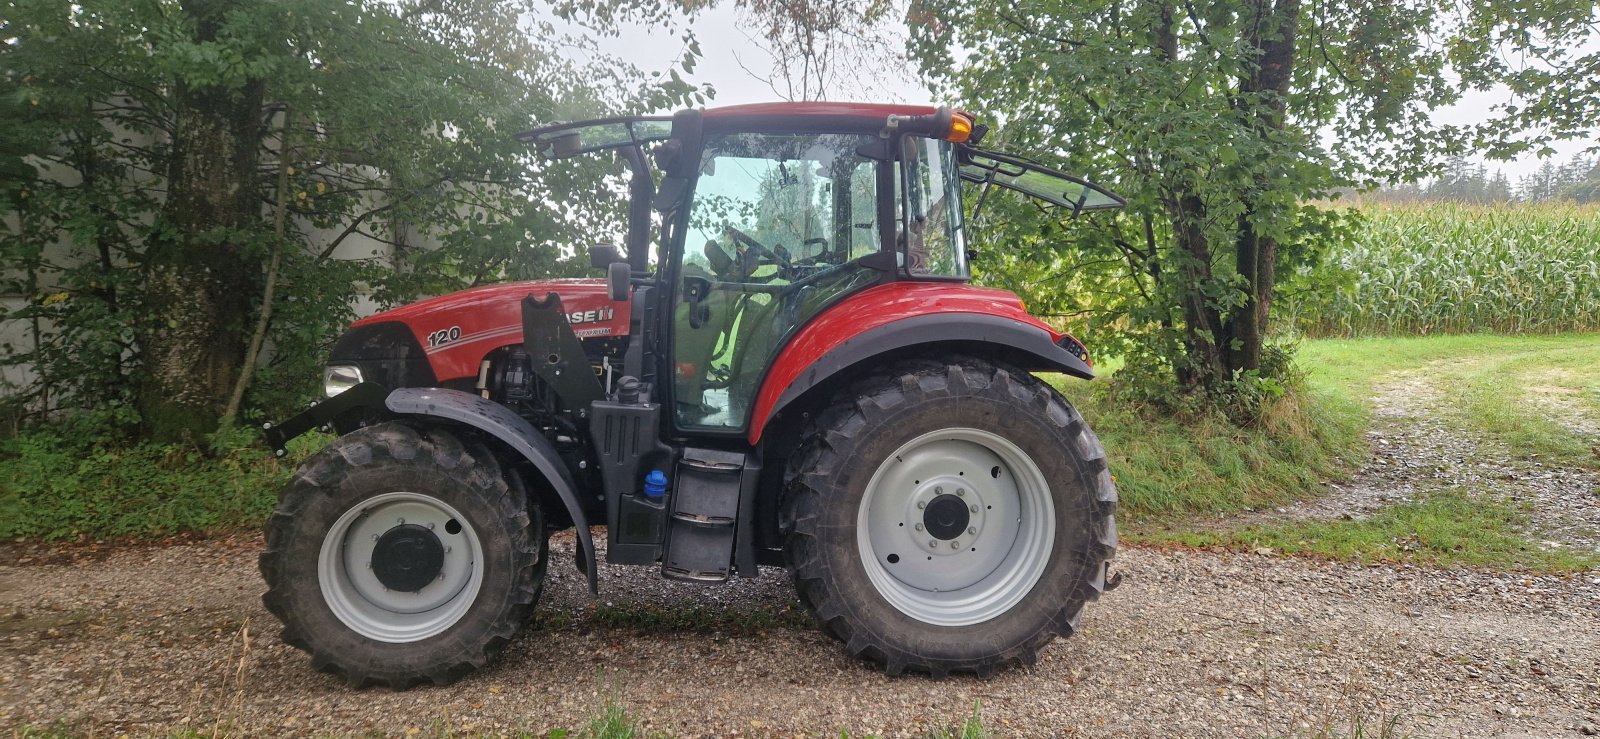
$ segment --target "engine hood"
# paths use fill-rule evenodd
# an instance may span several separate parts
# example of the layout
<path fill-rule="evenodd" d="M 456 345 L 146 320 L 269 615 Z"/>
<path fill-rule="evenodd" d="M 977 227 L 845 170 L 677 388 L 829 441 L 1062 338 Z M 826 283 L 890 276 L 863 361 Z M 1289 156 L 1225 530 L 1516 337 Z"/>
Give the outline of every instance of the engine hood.
<path fill-rule="evenodd" d="M 496 348 L 522 342 L 521 300 L 528 295 L 558 294 L 571 326 L 580 339 L 627 335 L 631 308 L 628 301 L 611 301 L 604 279 L 554 279 L 504 283 L 482 286 L 423 300 L 361 319 L 352 324 L 352 331 L 387 324 L 402 324 L 420 346 L 439 381 L 475 375 L 482 357 Z"/>

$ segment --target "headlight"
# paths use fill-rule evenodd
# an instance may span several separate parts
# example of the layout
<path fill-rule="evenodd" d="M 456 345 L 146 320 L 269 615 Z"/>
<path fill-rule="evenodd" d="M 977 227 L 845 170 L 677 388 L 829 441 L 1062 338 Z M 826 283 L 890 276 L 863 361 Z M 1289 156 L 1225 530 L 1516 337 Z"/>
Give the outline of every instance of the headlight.
<path fill-rule="evenodd" d="M 357 366 L 350 365 L 332 365 L 325 368 L 323 375 L 325 397 L 331 398 L 364 381 L 361 369 Z"/>

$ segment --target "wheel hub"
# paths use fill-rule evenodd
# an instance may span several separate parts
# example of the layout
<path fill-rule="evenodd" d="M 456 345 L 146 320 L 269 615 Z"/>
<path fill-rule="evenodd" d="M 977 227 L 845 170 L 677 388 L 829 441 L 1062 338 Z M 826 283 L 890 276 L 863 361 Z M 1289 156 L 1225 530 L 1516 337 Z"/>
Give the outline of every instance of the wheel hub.
<path fill-rule="evenodd" d="M 391 528 L 380 537 L 372 550 L 372 570 L 379 581 L 387 588 L 398 591 L 417 592 L 437 578 L 443 569 L 445 556 L 444 546 L 436 535 L 427 528 L 414 524 L 402 524 Z"/>
<path fill-rule="evenodd" d="M 959 469 L 952 475 L 949 470 L 929 469 L 927 459 L 910 465 L 919 469 L 909 471 L 912 476 L 922 475 L 925 479 L 915 480 L 909 495 L 901 503 L 901 516 L 896 524 L 897 533 L 908 538 L 908 546 L 928 558 L 952 557 L 970 552 L 985 531 L 986 514 L 992 512 L 984 502 L 986 493 Z M 945 461 L 936 461 L 931 464 L 939 468 Z M 938 569 L 941 577 L 948 573 Z"/>
<path fill-rule="evenodd" d="M 950 494 L 943 494 L 931 501 L 924 510 L 923 521 L 927 531 L 933 537 L 942 541 L 949 541 L 957 538 L 966 531 L 970 518 L 967 503 L 957 496 Z"/>

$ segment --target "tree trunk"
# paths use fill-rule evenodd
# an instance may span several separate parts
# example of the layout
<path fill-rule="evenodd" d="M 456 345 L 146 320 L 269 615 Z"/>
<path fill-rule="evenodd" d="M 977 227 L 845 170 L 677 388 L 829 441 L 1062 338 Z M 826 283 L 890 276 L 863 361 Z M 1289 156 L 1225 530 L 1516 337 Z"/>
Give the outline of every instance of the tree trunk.
<path fill-rule="evenodd" d="M 1238 107 L 1248 114 L 1259 137 L 1266 141 L 1282 132 L 1285 126 L 1287 98 L 1292 80 L 1301 0 L 1256 0 L 1254 17 L 1249 19 L 1249 40 L 1258 53 L 1257 62 L 1239 81 Z M 1275 283 L 1276 241 L 1272 236 L 1262 233 L 1258 219 L 1264 216 L 1247 200 L 1245 213 L 1239 220 L 1235 245 L 1236 270 L 1246 283 L 1247 303 L 1239 307 L 1228 323 L 1229 332 L 1237 339 L 1237 346 L 1227 348 L 1227 361 L 1230 372 L 1259 370 Z M 1258 180 L 1259 187 L 1265 189 L 1269 183 Z M 1264 102 L 1262 94 L 1271 95 Z"/>
<path fill-rule="evenodd" d="M 139 392 L 139 409 L 149 437 L 164 441 L 191 439 L 215 429 L 245 351 L 245 328 L 260 282 L 260 258 L 242 243 L 260 219 L 255 182 L 263 90 L 258 81 L 232 87 L 177 85 L 174 91 L 175 131 L 168 169 L 168 190 L 162 213 L 164 232 L 152 240 L 146 256 L 146 318 L 140 338 L 146 378 Z M 185 0 L 182 11 L 195 21 L 196 41 L 214 41 L 226 12 L 236 0 Z"/>
<path fill-rule="evenodd" d="M 1210 305 L 1201 287 L 1212 282 L 1213 274 L 1210 266 L 1211 248 L 1202 226 L 1205 217 L 1204 206 L 1200 198 L 1193 194 L 1184 194 L 1170 205 L 1174 234 L 1181 252 L 1183 307 L 1185 318 L 1185 341 L 1188 357 L 1188 366 L 1178 368 L 1178 379 L 1182 384 L 1213 388 L 1220 381 L 1228 378 L 1225 353 L 1228 342 L 1225 325 L 1217 310 Z"/>
<path fill-rule="evenodd" d="M 220 421 L 222 428 L 233 425 L 252 377 L 259 354 L 271 323 L 276 284 L 283 254 L 288 208 L 289 172 L 291 168 L 291 145 L 292 117 L 290 108 L 284 107 L 278 145 L 278 171 L 276 185 L 272 246 L 258 319 L 249 341 L 239 374 Z"/>

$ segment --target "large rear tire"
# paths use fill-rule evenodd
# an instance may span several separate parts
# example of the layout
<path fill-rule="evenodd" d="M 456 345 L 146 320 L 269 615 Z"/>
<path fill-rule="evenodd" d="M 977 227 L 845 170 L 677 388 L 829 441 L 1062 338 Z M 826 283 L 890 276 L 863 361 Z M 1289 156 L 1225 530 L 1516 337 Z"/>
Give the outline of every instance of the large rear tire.
<path fill-rule="evenodd" d="M 896 364 L 843 392 L 812 421 L 787 469 L 783 522 L 791 573 L 800 596 L 826 631 L 846 643 L 849 652 L 883 665 L 891 675 L 910 670 L 941 676 L 951 672 L 987 673 L 1010 664 L 1031 663 L 1053 638 L 1075 632 L 1082 608 L 1104 590 L 1106 565 L 1116 548 L 1116 493 L 1100 443 L 1078 413 L 1051 388 L 1022 371 L 962 356 L 942 363 L 924 361 Z"/>
<path fill-rule="evenodd" d="M 376 684 L 401 689 L 426 681 L 444 685 L 487 663 L 499 653 L 531 613 L 541 589 L 545 568 L 545 535 L 541 513 L 517 479 L 507 477 L 487 448 L 467 446 L 445 429 L 386 423 L 347 434 L 302 465 L 284 491 L 267 528 L 267 548 L 259 562 L 268 587 L 262 602 L 284 623 L 283 641 L 311 653 L 314 668 L 344 676 L 354 686 Z"/>

